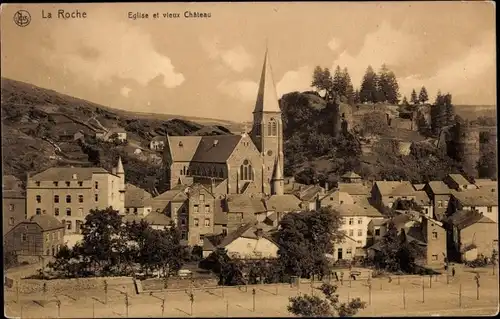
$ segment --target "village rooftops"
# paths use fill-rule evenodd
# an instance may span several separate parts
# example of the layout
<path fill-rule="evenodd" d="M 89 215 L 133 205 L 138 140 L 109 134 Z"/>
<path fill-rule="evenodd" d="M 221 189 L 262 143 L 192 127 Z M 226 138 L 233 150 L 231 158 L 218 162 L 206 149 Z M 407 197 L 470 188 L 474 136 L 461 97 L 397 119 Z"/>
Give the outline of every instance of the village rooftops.
<path fill-rule="evenodd" d="M 80 181 L 92 179 L 93 174 L 107 174 L 114 175 L 103 168 L 97 167 L 51 167 L 42 172 L 32 176 L 29 179 L 36 181 L 67 181 L 76 180 Z"/>
<path fill-rule="evenodd" d="M 166 138 L 165 136 L 156 136 L 152 138 L 151 141 L 162 142 L 163 142 L 167 139 Z"/>
<path fill-rule="evenodd" d="M 434 195 L 447 195 L 451 194 L 451 189 L 442 181 L 429 181 L 428 184 L 431 190 Z"/>
<path fill-rule="evenodd" d="M 464 206 L 498 206 L 498 191 L 495 189 L 483 189 L 473 189 L 461 191 L 452 191 L 452 195 Z"/>
<path fill-rule="evenodd" d="M 268 211 L 287 212 L 302 211 L 301 202 L 295 195 L 289 194 L 285 194 L 283 195 L 273 195 L 264 201 L 266 207 Z"/>
<path fill-rule="evenodd" d="M 487 217 L 477 212 L 473 211 L 465 210 L 461 210 L 448 217 L 446 220 L 447 223 L 451 224 L 459 229 L 463 229 L 468 227 L 476 223 L 495 223 L 494 221 Z"/>
<path fill-rule="evenodd" d="M 415 190 L 412 185 L 409 181 L 376 181 L 375 183 L 379 190 L 382 196 L 409 196 L 414 195 Z"/>
<path fill-rule="evenodd" d="M 338 190 L 347 193 L 351 195 L 368 195 L 370 192 L 370 188 L 364 184 L 362 183 L 338 183 L 337 191 Z"/>
<path fill-rule="evenodd" d="M 126 185 L 125 196 L 125 207 L 144 207 L 144 203 L 146 199 L 152 198 L 152 195 L 144 190 L 133 185 L 127 183 Z"/>
<path fill-rule="evenodd" d="M 258 213 L 265 212 L 266 210 L 265 206 L 261 198 L 254 198 L 247 195 L 239 194 L 232 194 L 228 196 L 226 200 L 228 212 Z"/>
<path fill-rule="evenodd" d="M 298 190 L 292 193 L 297 196 L 300 200 L 309 202 L 310 201 L 315 200 L 318 196 L 324 192 L 323 188 L 317 185 L 307 185 L 309 186 L 303 188 L 302 190 Z"/>
<path fill-rule="evenodd" d="M 375 218 L 380 217 L 384 217 L 376 208 L 369 204 L 368 200 L 360 196 L 358 197 L 353 197 L 354 201 L 354 204 L 338 204 L 336 203 L 331 206 L 333 210 L 338 211 L 341 217 L 373 217 Z"/>

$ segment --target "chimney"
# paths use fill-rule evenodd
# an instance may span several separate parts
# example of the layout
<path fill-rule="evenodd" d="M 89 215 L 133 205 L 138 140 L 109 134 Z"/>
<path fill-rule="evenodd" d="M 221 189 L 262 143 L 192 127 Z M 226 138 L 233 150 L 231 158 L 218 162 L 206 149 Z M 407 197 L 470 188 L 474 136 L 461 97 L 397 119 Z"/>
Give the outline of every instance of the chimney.
<path fill-rule="evenodd" d="M 112 170 L 112 174 L 116 175 L 117 169 L 116 171 L 116 167 L 113 167 Z"/>
<path fill-rule="evenodd" d="M 77 178 L 77 174 L 73 174 L 72 177 L 75 181 Z"/>
<path fill-rule="evenodd" d="M 329 190 L 329 186 L 328 182 L 325 182 L 325 188 L 324 186 L 326 192 L 327 191 Z"/>
<path fill-rule="evenodd" d="M 214 140 L 213 145 L 213 147 L 217 146 L 219 141 L 218 140 Z"/>

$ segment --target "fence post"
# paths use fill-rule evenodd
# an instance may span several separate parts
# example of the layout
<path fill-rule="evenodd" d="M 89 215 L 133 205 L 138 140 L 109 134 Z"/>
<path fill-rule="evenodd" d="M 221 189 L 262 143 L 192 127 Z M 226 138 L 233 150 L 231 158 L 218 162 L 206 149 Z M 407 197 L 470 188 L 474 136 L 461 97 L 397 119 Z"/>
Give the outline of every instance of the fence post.
<path fill-rule="evenodd" d="M 227 299 L 226 302 L 226 317 L 229 317 L 229 303 Z"/>
<path fill-rule="evenodd" d="M 161 307 L 162 313 L 162 317 L 164 317 L 165 302 L 165 299 L 162 299 L 162 303 Z"/>
<path fill-rule="evenodd" d="M 253 301 L 253 312 L 255 312 L 255 298 L 256 292 L 255 288 L 252 289 Z"/>
<path fill-rule="evenodd" d="M 62 317 L 61 316 L 60 313 L 61 307 L 61 303 L 59 299 L 57 299 L 56 302 L 56 304 L 58 308 L 58 318 Z"/>
<path fill-rule="evenodd" d="M 459 306 L 461 309 L 461 299 L 462 295 L 461 297 L 462 293 L 462 286 L 460 283 L 459 288 Z"/>
<path fill-rule="evenodd" d="M 92 315 L 93 317 L 91 318 L 95 318 L 95 300 L 96 299 L 92 298 Z"/>
<path fill-rule="evenodd" d="M 17 300 L 18 305 L 20 301 L 20 289 L 19 285 L 20 279 L 16 281 L 16 288 Z"/>
<path fill-rule="evenodd" d="M 108 298 L 108 285 L 107 280 L 104 280 L 104 284 L 105 300 L 105 304 L 107 304 Z"/>
<path fill-rule="evenodd" d="M 430 275 L 429 280 L 430 288 L 432 288 L 432 275 Z"/>
<path fill-rule="evenodd" d="M 44 298 L 45 302 L 47 299 L 47 295 L 46 297 L 47 293 L 47 284 L 45 281 L 43 284 L 43 290 Z"/>
<path fill-rule="evenodd" d="M 126 312 L 126 316 L 128 319 L 129 315 L 129 302 L 128 293 L 125 293 L 125 298 Z"/>
<path fill-rule="evenodd" d="M 191 291 L 190 296 L 190 305 L 191 307 L 190 312 L 190 316 L 193 316 L 193 309 L 194 299 L 194 295 Z"/>
<path fill-rule="evenodd" d="M 371 305 L 371 298 L 372 286 L 372 282 L 370 277 L 368 280 L 369 296 L 369 305 Z"/>
<path fill-rule="evenodd" d="M 422 278 L 422 303 L 425 303 L 425 290 L 424 275 Z"/>
<path fill-rule="evenodd" d="M 406 304 L 405 291 L 405 287 L 403 287 L 403 301 L 404 309 L 406 309 Z"/>

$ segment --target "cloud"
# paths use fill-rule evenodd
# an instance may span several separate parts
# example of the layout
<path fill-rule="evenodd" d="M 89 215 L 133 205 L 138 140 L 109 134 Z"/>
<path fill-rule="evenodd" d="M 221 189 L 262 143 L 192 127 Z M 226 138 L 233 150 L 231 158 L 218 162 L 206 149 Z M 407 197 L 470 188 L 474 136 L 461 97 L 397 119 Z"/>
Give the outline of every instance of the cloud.
<path fill-rule="evenodd" d="M 51 28 L 51 36 L 54 48 L 48 49 L 49 57 L 49 63 L 61 66 L 87 81 L 93 81 L 97 84 L 101 83 L 110 84 L 114 78 L 134 80 L 144 86 L 157 76 L 162 76 L 164 87 L 173 88 L 182 84 L 185 79 L 183 74 L 176 71 L 170 58 L 161 53 L 156 51 L 149 33 L 145 32 L 140 28 L 114 19 L 109 16 L 83 21 L 64 21 L 64 27 L 60 26 Z M 65 39 L 59 42 L 58 39 Z"/>
<path fill-rule="evenodd" d="M 217 88 L 223 93 L 237 99 L 244 101 L 254 101 L 257 96 L 258 85 L 256 82 L 248 80 L 241 81 L 237 81 L 233 82 L 223 81 L 219 84 Z"/>
<path fill-rule="evenodd" d="M 215 60 L 219 60 L 223 63 L 228 67 L 237 72 L 241 72 L 248 68 L 252 67 L 254 65 L 252 56 L 246 51 L 244 47 L 240 45 L 235 47 L 231 49 L 226 50 L 219 48 L 219 43 L 217 39 L 210 41 L 202 39 L 201 43 L 204 50 L 209 54 L 209 58 Z"/>
<path fill-rule="evenodd" d="M 312 68 L 308 66 L 303 66 L 296 70 L 287 71 L 283 76 L 281 80 L 276 84 L 276 88 L 279 98 L 284 94 L 295 91 L 304 91 L 311 90 L 311 85 Z"/>
<path fill-rule="evenodd" d="M 131 90 L 130 88 L 126 87 L 122 87 L 120 90 L 120 94 L 125 97 L 128 97 Z"/>

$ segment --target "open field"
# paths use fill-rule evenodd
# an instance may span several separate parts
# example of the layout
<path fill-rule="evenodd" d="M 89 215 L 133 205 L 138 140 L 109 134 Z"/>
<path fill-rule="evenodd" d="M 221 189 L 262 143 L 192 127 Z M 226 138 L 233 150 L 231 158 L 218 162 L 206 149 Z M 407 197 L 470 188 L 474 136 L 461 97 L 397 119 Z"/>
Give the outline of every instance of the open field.
<path fill-rule="evenodd" d="M 495 315 L 498 311 L 498 275 L 493 276 L 490 268 L 481 272 L 480 296 L 477 301 L 477 288 L 471 272 L 460 272 L 454 279 L 450 276 L 448 285 L 445 274 L 434 278 L 429 283 L 429 277 L 408 277 L 390 281 L 386 278 L 373 278 L 371 293 L 366 280 L 346 281 L 339 285 L 338 291 L 341 301 L 357 297 L 369 303 L 368 307 L 359 313 L 359 316 L 414 316 L 447 315 Z M 316 282 L 313 287 L 308 283 L 301 283 L 298 288 L 288 284 L 270 285 L 261 285 L 242 287 L 210 287 L 194 290 L 193 316 L 216 317 L 248 317 L 292 316 L 286 312 L 288 298 L 300 294 L 322 294 L 316 289 L 322 283 Z M 107 298 L 102 290 L 70 291 L 54 296 L 40 294 L 20 295 L 18 304 L 16 291 L 10 290 L 5 291 L 5 301 L 6 315 L 10 317 L 35 318 L 82 318 L 127 317 L 126 296 L 118 290 L 110 289 Z M 138 295 L 129 295 L 128 317 L 162 317 L 162 299 L 166 298 L 163 317 L 191 317 L 191 305 L 187 291 L 177 291 L 146 293 Z M 61 300 L 61 308 L 59 313 L 55 298 Z M 255 300 L 255 312 L 252 291 L 254 287 L 256 291 Z"/>

